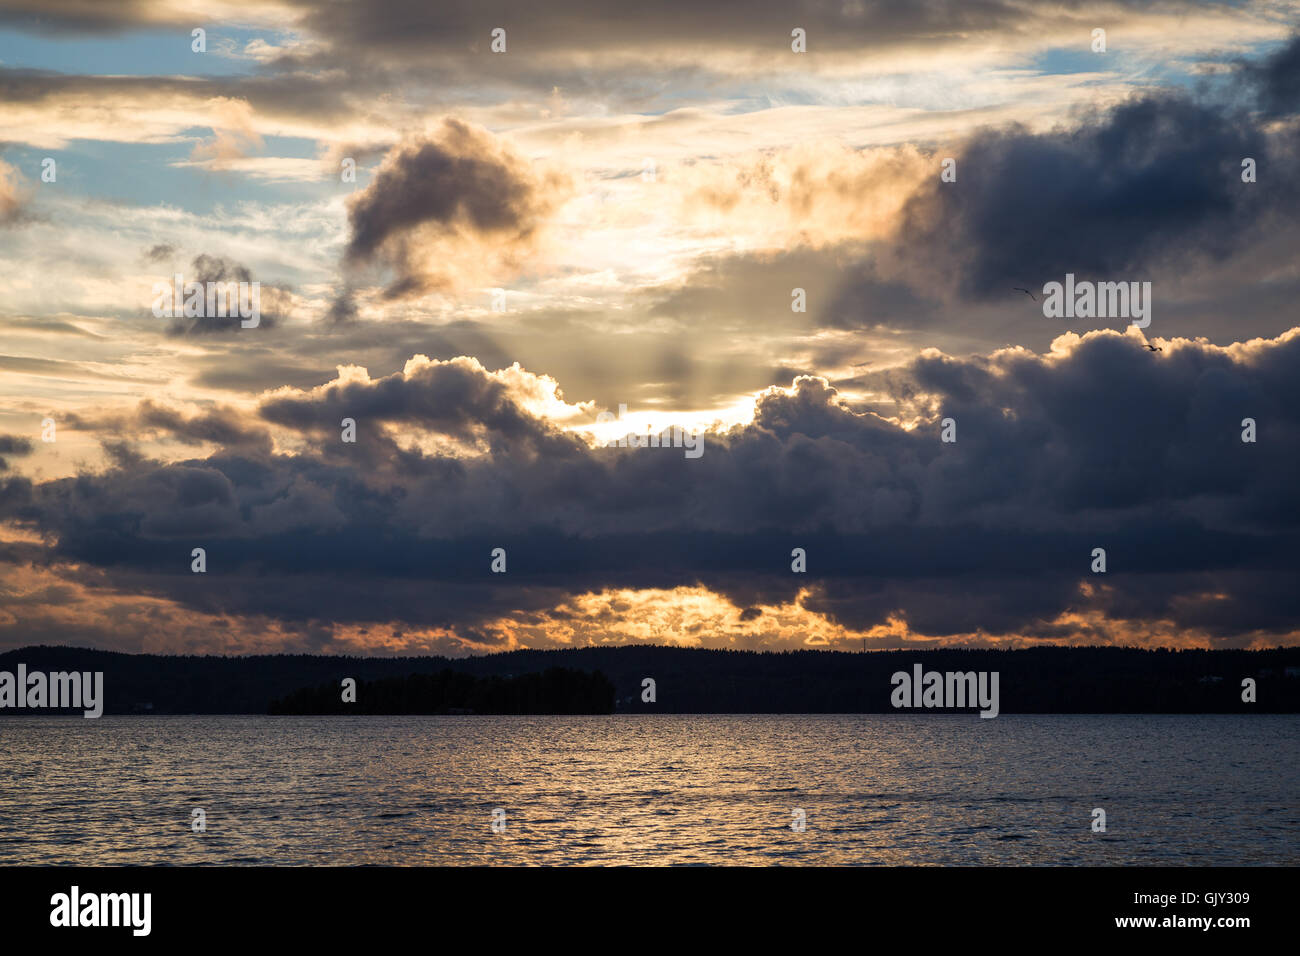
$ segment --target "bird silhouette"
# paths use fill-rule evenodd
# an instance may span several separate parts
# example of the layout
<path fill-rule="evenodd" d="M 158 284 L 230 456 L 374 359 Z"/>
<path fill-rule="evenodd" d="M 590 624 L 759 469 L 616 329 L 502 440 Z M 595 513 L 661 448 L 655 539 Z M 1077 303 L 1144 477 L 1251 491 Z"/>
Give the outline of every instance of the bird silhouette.
<path fill-rule="evenodd" d="M 1036 298 L 1030 290 L 1022 288 L 1017 287 L 1013 287 L 1013 291 L 1019 291 L 1023 292 L 1036 302 Z"/>
<path fill-rule="evenodd" d="M 1148 344 L 1144 345 L 1149 351 L 1155 352 L 1162 351 L 1162 348 Z"/>

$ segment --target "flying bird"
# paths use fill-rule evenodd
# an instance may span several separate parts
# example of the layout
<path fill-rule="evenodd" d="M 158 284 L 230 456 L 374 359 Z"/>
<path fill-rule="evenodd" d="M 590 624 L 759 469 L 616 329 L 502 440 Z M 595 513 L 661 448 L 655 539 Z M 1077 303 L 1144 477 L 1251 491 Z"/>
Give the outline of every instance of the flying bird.
<path fill-rule="evenodd" d="M 1023 292 L 1036 302 L 1036 298 L 1030 290 L 1022 288 L 1017 287 L 1013 287 L 1013 291 L 1019 291 Z"/>
<path fill-rule="evenodd" d="M 1149 344 L 1145 344 L 1145 347 L 1149 350 L 1155 352 L 1162 351 L 1161 347 L 1154 346 Z"/>

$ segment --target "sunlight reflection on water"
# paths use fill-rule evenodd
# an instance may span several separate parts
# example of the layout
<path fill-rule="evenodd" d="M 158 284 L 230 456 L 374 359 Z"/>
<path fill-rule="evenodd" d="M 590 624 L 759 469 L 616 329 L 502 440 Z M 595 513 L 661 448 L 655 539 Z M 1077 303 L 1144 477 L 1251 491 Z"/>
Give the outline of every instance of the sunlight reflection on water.
<path fill-rule="evenodd" d="M 1293 864 L 1300 861 L 1300 803 L 1297 799 L 1300 716 L 953 716 L 629 715 L 604 717 L 194 717 L 0 718 L 0 749 L 7 770 L 0 782 L 0 862 L 33 864 L 218 863 L 317 864 Z M 1090 832 L 1092 807 L 1106 809 L 1108 833 Z M 206 810 L 207 833 L 190 832 L 190 810 Z M 505 833 L 490 831 L 492 808 L 507 810 Z M 807 831 L 790 829 L 794 808 L 806 811 Z"/>

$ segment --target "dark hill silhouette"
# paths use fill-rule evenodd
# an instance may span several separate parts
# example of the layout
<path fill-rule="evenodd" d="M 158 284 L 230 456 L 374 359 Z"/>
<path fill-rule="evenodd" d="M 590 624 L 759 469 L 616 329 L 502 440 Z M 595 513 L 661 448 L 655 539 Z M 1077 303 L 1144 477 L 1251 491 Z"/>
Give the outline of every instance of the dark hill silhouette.
<path fill-rule="evenodd" d="M 920 662 L 927 671 L 999 671 L 1001 713 L 1300 713 L 1300 675 L 1300 654 L 1300 647 L 1265 650 L 1156 650 L 1091 647 L 1050 647 L 1015 650 L 953 649 L 851 653 L 822 651 L 760 652 L 631 645 L 557 650 L 524 650 L 464 659 L 433 657 L 371 658 L 307 655 L 211 656 L 138 655 L 81 648 L 41 646 L 0 653 L 0 670 L 13 671 L 20 661 L 35 671 L 88 670 L 105 672 L 105 713 L 201 713 L 267 714 L 273 701 L 303 690 L 329 685 L 336 694 L 343 677 L 369 682 L 451 672 L 482 678 L 536 675 L 556 667 L 604 675 L 614 684 L 618 712 L 696 713 L 890 713 L 890 675 Z M 1241 680 L 1247 676 L 1258 681 L 1258 703 L 1241 702 Z M 656 680 L 657 701 L 651 704 L 641 702 L 643 677 Z M 0 715 L 37 713 L 5 708 Z"/>

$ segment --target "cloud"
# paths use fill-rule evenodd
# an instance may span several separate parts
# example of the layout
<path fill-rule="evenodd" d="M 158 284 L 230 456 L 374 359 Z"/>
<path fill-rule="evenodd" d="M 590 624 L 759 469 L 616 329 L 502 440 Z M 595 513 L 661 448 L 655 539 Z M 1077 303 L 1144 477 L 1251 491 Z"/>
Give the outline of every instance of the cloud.
<path fill-rule="evenodd" d="M 524 259 L 535 250 L 541 227 L 569 190 L 559 173 L 536 173 L 528 162 L 486 132 L 450 117 L 433 136 L 413 140 L 394 149 L 380 166 L 370 185 L 349 202 L 348 214 L 350 233 L 344 260 L 354 266 L 378 261 L 396 274 L 386 293 L 391 298 L 407 297 L 496 278 L 519 269 Z"/>
<path fill-rule="evenodd" d="M 662 175 L 666 185 L 678 193 L 680 221 L 715 221 L 720 232 L 742 228 L 750 235 L 750 243 L 781 250 L 804 244 L 816 248 L 844 242 L 879 239 L 894 233 L 902 207 L 924 177 L 931 175 L 936 163 L 912 145 L 854 150 L 831 141 L 799 145 L 751 158 L 667 166 Z"/>
<path fill-rule="evenodd" d="M 364 369 L 340 368 L 337 381 L 305 393 L 285 388 L 273 393 L 260 405 L 259 414 L 267 421 L 305 432 L 335 432 L 345 416 L 362 423 L 362 430 L 391 426 L 412 426 L 470 445 L 482 440 L 501 454 L 543 453 L 567 457 L 586 447 L 579 440 L 562 432 L 542 414 L 572 416 L 583 409 L 564 403 L 555 380 L 531 374 L 517 365 L 491 373 L 476 360 L 465 356 L 439 362 L 422 355 L 412 358 L 401 372 L 372 382 Z"/>
<path fill-rule="evenodd" d="M 23 456 L 30 454 L 33 449 L 33 443 L 28 439 L 21 436 L 0 434 L 0 472 L 8 470 L 10 465 L 3 455 Z"/>
<path fill-rule="evenodd" d="M 186 650 L 328 641 L 343 646 L 496 648 L 612 639 L 816 643 L 1084 639 L 1241 644 L 1294 639 L 1296 381 L 1296 235 L 1294 43 L 1180 90 L 1193 52 L 1213 47 L 1220 63 L 1285 29 L 1267 8 L 1188 4 L 766 4 L 631 12 L 595 23 L 578 4 L 506 6 L 510 53 L 494 56 L 478 8 L 286 2 L 248 6 L 240 23 L 293 29 L 247 42 L 242 76 L 69 76 L 36 69 L 0 69 L 0 140 L 69 150 L 69 173 L 104 160 L 98 140 L 147 171 L 109 194 L 81 192 L 82 175 L 40 194 L 44 221 L 0 237 L 25 266 L 4 279 L 14 378 L 0 425 L 16 434 L 49 412 L 60 420 L 59 439 L 0 473 L 0 560 L 22 589 L 23 615 L 0 611 L 0 640 L 94 638 L 143 647 L 165 627 Z M 235 320 L 176 320 L 165 340 L 137 306 L 143 271 L 202 249 L 187 278 L 219 282 L 287 275 L 295 285 L 263 289 L 264 334 L 221 335 Z M 1064 274 L 1156 280 L 1155 355 L 1133 333 L 1068 336 L 1017 293 Z M 58 35 L 191 22 L 190 4 L 94 5 L 10 5 L 0 19 Z M 719 419 L 697 461 L 670 450 L 597 448 L 581 426 L 624 400 L 656 428 Z M 1087 57 L 1087 33 L 1103 14 L 1113 54 Z M 510 283 L 510 312 L 490 313 L 483 287 Z M 810 33 L 806 57 L 787 52 L 792 17 Z M 342 156 L 370 162 L 356 183 L 339 181 Z M 208 575 L 190 573 L 191 548 L 208 549 Z M 958 182 L 940 182 L 940 158 L 958 158 Z M 1110 555 L 1107 575 L 1087 571 L 1096 546 Z M 1242 156 L 1258 160 L 1259 182 L 1240 182 Z M 509 550 L 509 573 L 491 574 L 493 548 Z M 655 183 L 636 176 L 647 153 L 660 163 Z M 792 548 L 809 552 L 808 574 L 790 572 Z M 939 441 L 941 418 L 957 420 L 957 444 Z M 807 290 L 808 313 L 790 312 L 791 288 Z M 1258 421 L 1258 443 L 1239 441 L 1244 417 Z M 342 419 L 356 420 L 357 442 L 340 440 Z"/>
<path fill-rule="evenodd" d="M 160 429 L 184 444 L 214 443 L 225 449 L 247 447 L 269 450 L 270 440 L 267 431 L 248 424 L 238 411 L 232 408 L 212 408 L 188 417 L 178 410 L 162 406 L 150 400 L 144 400 L 137 409 L 138 427 Z"/>
<path fill-rule="evenodd" d="M 554 383 L 517 368 L 488 371 L 470 359 L 412 361 L 404 373 L 373 380 L 361 369 L 344 369 L 329 386 L 267 395 L 258 411 L 263 427 L 233 411 L 187 417 L 146 406 L 137 420 L 189 440 L 227 441 L 206 458 L 164 463 L 125 454 L 103 474 L 6 487 L 4 515 L 56 541 L 49 559 L 99 568 L 119 588 L 142 589 L 205 611 L 339 625 L 387 622 L 467 633 L 510 613 L 544 614 L 579 595 L 618 589 L 706 588 L 740 608 L 794 604 L 857 633 L 901 621 L 915 637 L 981 633 L 1058 640 L 1065 618 L 1083 615 L 1101 632 L 1146 619 L 1229 644 L 1289 633 L 1294 621 L 1300 504 L 1294 484 L 1300 435 L 1300 328 L 1278 338 L 1221 346 L 1164 339 L 1164 353 L 1148 353 L 1137 335 L 1104 331 L 1062 336 L 1046 355 L 1013 348 L 965 360 L 930 351 L 893 374 L 892 392 L 921 419 L 912 429 L 849 407 L 824 380 L 809 376 L 759 394 L 752 423 L 707 435 L 703 458 L 688 461 L 676 449 L 599 449 L 560 429 L 541 410 L 566 407 Z M 191 546 L 206 546 L 217 587 L 194 583 L 186 558 Z M 300 436 L 273 449 L 258 436 L 267 424 Z M 491 576 L 487 556 L 499 545 L 509 553 L 508 575 Z M 342 443 L 336 430 L 347 414 L 357 421 L 357 444 Z M 792 547 L 808 551 L 807 576 L 788 571 Z M 1089 573 L 1094 547 L 1108 550 L 1108 574 Z M 939 417 L 956 419 L 957 442 L 940 442 Z M 1257 421 L 1259 442 L 1241 442 L 1242 418 Z M 383 592 L 382 607 L 363 597 Z"/>
<path fill-rule="evenodd" d="M 6 355 L 0 354 L 0 369 L 28 374 L 75 378 L 82 377 L 105 381 L 144 384 L 163 384 L 164 380 L 159 378 L 135 375 L 110 367 L 102 371 L 95 367 L 98 363 Z"/>
<path fill-rule="evenodd" d="M 203 253 L 192 259 L 190 274 L 183 277 L 186 285 L 193 281 L 199 283 L 206 289 L 209 283 L 234 283 L 256 285 L 260 314 L 256 328 L 266 330 L 274 328 L 282 319 L 289 302 L 287 291 L 270 284 L 254 283 L 250 270 L 239 263 L 220 256 Z M 186 336 L 230 333 L 242 331 L 240 309 L 241 302 L 252 303 L 252 288 L 243 301 L 238 294 L 232 298 L 224 316 L 205 314 L 198 316 L 174 316 L 166 328 L 169 336 Z"/>
<path fill-rule="evenodd" d="M 540 7 L 526 2 L 509 2 L 496 8 L 496 20 L 485 20 L 474 0 L 451 0 L 432 12 L 415 0 L 380 0 L 371 4 L 312 2 L 302 2 L 301 30 L 320 39 L 329 51 L 285 61 L 299 70 L 345 56 L 354 64 L 406 71 L 433 60 L 481 82 L 511 82 L 547 89 L 554 85 L 615 96 L 636 84 L 634 77 L 661 79 L 670 71 L 679 71 L 678 82 L 708 85 L 712 74 L 733 73 L 750 77 L 860 68 L 865 57 L 884 70 L 924 69 L 940 56 L 950 60 L 1008 53 L 1032 44 L 1085 46 L 1091 27 L 1102 21 L 1131 44 L 1168 46 L 1174 38 L 1214 47 L 1228 44 L 1237 36 L 1279 31 L 1267 8 L 1234 5 L 1230 10 L 1196 0 L 1069 2 L 1046 7 L 1021 0 L 995 0 L 977 5 L 956 0 L 922 3 L 900 0 L 824 3 L 814 0 L 726 0 L 706 5 L 679 0 L 623 11 L 616 17 L 594 17 L 583 0 L 569 0 Z M 506 55 L 489 54 L 490 30 L 497 25 L 507 28 L 509 46 Z M 792 28 L 805 29 L 809 53 L 791 54 Z"/>
<path fill-rule="evenodd" d="M 1300 190 L 1293 177 L 1277 175 L 1296 161 L 1298 139 L 1292 134 L 1268 135 L 1253 119 L 1173 94 L 1152 94 L 1131 100 L 1108 112 L 1095 114 L 1076 129 L 1040 134 L 1017 130 L 988 131 L 975 136 L 957 158 L 958 181 L 947 184 L 934 175 L 906 204 L 901 218 L 897 253 L 901 271 L 917 286 L 932 282 L 936 273 L 950 277 L 960 293 L 983 298 L 1003 296 L 1015 285 L 1036 288 L 1071 271 L 1081 278 L 1140 278 L 1165 265 L 1231 258 L 1263 235 L 1290 233 L 1300 208 Z M 1263 171 L 1257 183 L 1242 183 L 1242 158 L 1253 157 Z"/>
<path fill-rule="evenodd" d="M 218 98 L 205 105 L 206 111 L 213 115 L 212 138 L 195 145 L 190 155 L 191 161 L 206 168 L 218 170 L 229 168 L 233 164 L 248 157 L 250 151 L 263 148 L 263 140 L 254 127 L 252 107 L 245 99 Z"/>
<path fill-rule="evenodd" d="M 0 159 L 0 227 L 14 226 L 23 222 L 27 219 L 20 190 L 23 178 L 14 167 Z"/>
<path fill-rule="evenodd" d="M 1300 33 L 1259 63 L 1245 61 L 1238 64 L 1240 78 L 1251 88 L 1265 116 L 1272 117 L 1293 115 L 1300 111 Z"/>

